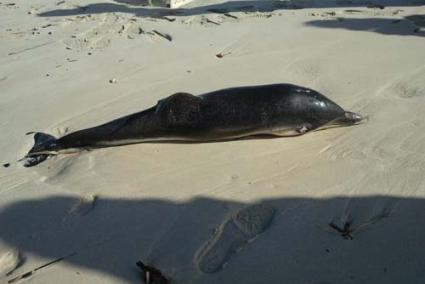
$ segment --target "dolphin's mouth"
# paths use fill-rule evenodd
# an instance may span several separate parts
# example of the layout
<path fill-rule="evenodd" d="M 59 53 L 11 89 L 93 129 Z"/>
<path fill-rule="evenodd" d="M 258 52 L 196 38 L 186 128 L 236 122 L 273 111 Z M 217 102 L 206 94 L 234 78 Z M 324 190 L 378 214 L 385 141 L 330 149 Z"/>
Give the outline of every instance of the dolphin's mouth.
<path fill-rule="evenodd" d="M 351 126 L 355 125 L 362 124 L 368 121 L 368 117 L 352 112 L 346 111 L 343 116 L 336 119 L 322 126 L 315 130 L 315 131 L 319 131 L 332 128 L 343 127 Z"/>

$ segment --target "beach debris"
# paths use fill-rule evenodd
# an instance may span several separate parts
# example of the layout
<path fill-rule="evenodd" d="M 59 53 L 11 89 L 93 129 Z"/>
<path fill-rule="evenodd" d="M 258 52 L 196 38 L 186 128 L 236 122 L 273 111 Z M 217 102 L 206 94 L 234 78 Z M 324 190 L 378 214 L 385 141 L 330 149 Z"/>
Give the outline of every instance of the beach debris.
<path fill-rule="evenodd" d="M 65 3 L 65 1 L 60 1 L 56 3 L 57 6 Z"/>
<path fill-rule="evenodd" d="M 340 233 L 343 238 L 347 240 L 353 240 L 353 238 L 352 234 L 354 231 L 354 229 L 352 227 L 352 222 L 353 221 L 349 220 L 345 222 L 343 227 L 342 228 L 332 222 L 330 223 L 329 224 L 330 227 Z"/>
<path fill-rule="evenodd" d="M 166 16 L 162 16 L 164 17 L 160 18 L 166 20 L 170 22 L 173 22 L 177 19 Z"/>
<path fill-rule="evenodd" d="M 158 30 L 153 30 L 151 31 L 158 35 L 166 39 L 171 42 L 172 40 L 172 39 L 171 35 L 157 31 Z"/>
<path fill-rule="evenodd" d="M 58 258 L 36 268 L 17 276 L 9 280 L 8 279 L 8 284 L 10 284 L 15 283 L 19 281 L 27 278 L 33 275 L 41 270 L 59 262 L 69 258 L 76 255 L 78 253 L 74 252 L 69 254 Z"/>
<path fill-rule="evenodd" d="M 201 19 L 201 25 L 205 24 L 206 23 L 213 24 L 217 26 L 219 26 L 221 23 L 216 20 L 218 20 L 222 21 L 222 19 L 216 19 L 215 21 L 210 19 L 210 18 L 206 16 L 202 16 Z"/>
<path fill-rule="evenodd" d="M 141 261 L 139 261 L 135 264 L 142 270 L 143 274 L 143 279 L 144 283 L 149 284 L 171 284 L 170 280 L 165 277 L 161 272 L 161 271 L 151 266 L 146 265 Z"/>
<path fill-rule="evenodd" d="M 334 11 L 330 11 L 332 12 L 326 12 L 321 15 L 323 16 L 336 16 L 336 12 Z"/>
<path fill-rule="evenodd" d="M 33 28 L 32 31 L 32 35 L 39 34 L 40 34 L 40 33 L 37 28 Z"/>
<path fill-rule="evenodd" d="M 114 84 L 115 84 L 119 81 L 115 78 L 113 78 L 109 80 L 109 83 Z"/>
<path fill-rule="evenodd" d="M 211 23 L 216 25 L 220 25 L 221 24 L 212 20 L 207 17 L 205 17 L 205 21 L 208 23 Z"/>
<path fill-rule="evenodd" d="M 217 56 L 215 57 L 219 58 L 223 58 L 223 57 L 231 54 L 231 52 L 221 52 L 215 55 Z"/>
<path fill-rule="evenodd" d="M 352 14 L 356 13 L 360 13 L 364 12 L 361 10 L 351 9 L 347 9 L 343 11 L 346 13 Z"/>
<path fill-rule="evenodd" d="M 353 234 L 360 231 L 385 219 L 389 217 L 390 217 L 391 212 L 389 210 L 385 209 L 380 213 L 360 224 L 354 227 L 352 225 L 354 224 L 350 216 L 341 228 L 340 226 L 339 226 L 332 222 L 328 224 L 330 227 L 340 233 L 343 238 L 349 240 L 353 240 Z"/>
<path fill-rule="evenodd" d="M 124 25 L 122 25 L 120 30 L 118 32 L 119 34 L 123 33 L 126 29 L 126 26 Z"/>
<path fill-rule="evenodd" d="M 223 13 L 224 16 L 235 19 L 238 19 L 238 17 L 229 13 Z"/>
<path fill-rule="evenodd" d="M 10 163 L 7 163 L 3 164 L 3 167 L 8 168 L 10 165 Z"/>

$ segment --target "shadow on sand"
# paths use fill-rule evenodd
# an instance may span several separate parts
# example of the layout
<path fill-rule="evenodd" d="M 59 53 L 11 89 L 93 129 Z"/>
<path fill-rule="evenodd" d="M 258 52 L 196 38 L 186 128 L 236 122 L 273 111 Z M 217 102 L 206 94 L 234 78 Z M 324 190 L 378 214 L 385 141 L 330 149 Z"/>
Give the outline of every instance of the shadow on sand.
<path fill-rule="evenodd" d="M 329 5 L 323 4 L 314 6 L 306 4 L 297 4 L 297 1 L 233 1 L 191 8 L 172 9 L 157 7 L 136 7 L 147 3 L 131 0 L 115 0 L 120 4 L 110 3 L 97 3 L 70 9 L 58 9 L 38 14 L 42 17 L 57 17 L 119 12 L 132 14 L 138 17 L 163 18 L 167 16 L 187 16 L 213 14 L 224 14 L 234 12 L 244 12 L 248 13 L 257 12 L 271 12 L 276 10 L 310 8 L 315 7 L 327 8 L 357 7 L 362 5 L 349 4 Z M 304 24 L 321 28 L 344 29 L 356 31 L 365 31 L 374 32 L 387 35 L 420 36 L 425 36 L 425 15 L 411 15 L 402 19 L 380 18 L 340 18 L 324 19 L 309 21 Z M 408 6 L 409 1 L 391 1 L 392 6 Z M 415 5 L 425 5 L 425 1 L 415 1 Z"/>
<path fill-rule="evenodd" d="M 40 13 L 39 16 L 46 17 L 52 17 L 78 15 L 86 14 L 109 13 L 115 12 L 124 13 L 129 13 L 139 17 L 143 17 L 160 18 L 166 16 L 189 16 L 215 13 L 246 12 L 253 12 L 257 11 L 266 12 L 280 9 L 297 8 L 297 6 L 280 1 L 234 1 L 217 4 L 201 6 L 202 7 L 186 8 L 172 9 L 157 7 L 135 7 L 137 2 L 130 0 L 117 0 L 116 2 L 124 4 L 104 3 L 97 3 L 72 9 L 61 9 Z"/>
<path fill-rule="evenodd" d="M 53 17 L 90 14 L 119 12 L 122 13 L 129 13 L 139 17 L 145 17 L 160 18 L 166 16 L 189 16 L 216 13 L 247 12 L 269 12 L 277 10 L 311 8 L 315 7 L 326 8 L 333 8 L 366 6 L 365 2 L 381 3 L 386 6 L 416 6 L 425 4 L 425 0 L 410 1 L 406 0 L 402 1 L 359 1 L 363 4 L 353 4 L 357 1 L 343 1 L 339 4 L 328 4 L 334 1 L 316 2 L 312 1 L 312 5 L 309 1 L 291 1 L 265 0 L 261 1 L 257 0 L 247 1 L 230 1 L 221 3 L 187 8 L 171 9 L 160 7 L 139 7 L 145 6 L 147 1 L 129 0 L 116 0 L 114 1 L 123 4 L 105 3 L 97 3 L 70 9 L 58 9 L 38 14 L 39 16 L 46 17 Z"/>
<path fill-rule="evenodd" d="M 425 218 L 425 199 L 390 196 L 338 197 L 325 199 L 305 198 L 285 198 L 260 201 L 275 208 L 276 212 L 271 223 L 265 231 L 236 254 L 231 254 L 232 247 L 226 248 L 225 241 L 221 247 L 229 256 L 226 268 L 215 273 L 205 274 L 197 270 L 194 260 L 196 253 L 230 214 L 248 205 L 231 201 L 198 198 L 181 203 L 156 199 L 116 199 L 98 198 L 92 211 L 81 214 L 70 213 L 70 209 L 79 201 L 78 197 L 58 196 L 45 199 L 32 199 L 20 201 L 5 207 L 0 213 L 0 240 L 6 244 L 21 251 L 24 256 L 31 254 L 51 260 L 72 253 L 77 253 L 63 261 L 75 267 L 74 272 L 92 270 L 108 275 L 127 283 L 141 283 L 140 276 L 134 264 L 139 258 L 159 268 L 176 283 L 373 283 L 422 283 L 425 279 L 425 230 L 421 223 Z M 332 222 L 340 228 L 350 221 L 349 232 L 352 239 L 328 225 Z M 34 268 L 24 263 L 22 267 L 7 278 L 11 279 L 19 274 Z M 225 236 L 228 240 L 234 237 L 229 233 Z M 77 281 L 84 280 L 82 272 Z"/>
<path fill-rule="evenodd" d="M 306 25 L 320 28 L 337 29 L 344 29 L 354 31 L 362 31 L 373 32 L 388 35 L 415 36 L 425 37 L 425 30 L 421 30 L 421 28 L 425 27 L 425 15 L 411 15 L 401 19 L 379 18 L 338 18 L 317 20 L 306 22 Z"/>

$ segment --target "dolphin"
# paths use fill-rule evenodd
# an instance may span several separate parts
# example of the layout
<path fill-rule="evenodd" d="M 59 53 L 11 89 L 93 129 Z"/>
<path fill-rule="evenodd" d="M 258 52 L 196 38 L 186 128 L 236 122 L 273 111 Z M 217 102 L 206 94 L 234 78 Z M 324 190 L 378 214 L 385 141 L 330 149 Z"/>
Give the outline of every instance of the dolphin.
<path fill-rule="evenodd" d="M 40 132 L 34 132 L 34 145 L 24 158 L 24 166 L 29 167 L 42 162 L 52 155 L 80 150 L 156 141 L 172 141 L 201 142 L 231 140 L 254 135 L 267 135 L 287 137 L 302 135 L 315 130 L 339 126 L 348 126 L 357 124 L 365 119 L 362 115 L 345 110 L 337 104 L 315 90 L 291 84 L 274 84 L 266 85 L 237 87 L 218 90 L 197 96 L 187 93 L 179 92 L 158 101 L 156 105 L 142 111 L 125 116 L 97 126 L 76 131 L 59 138 Z"/>

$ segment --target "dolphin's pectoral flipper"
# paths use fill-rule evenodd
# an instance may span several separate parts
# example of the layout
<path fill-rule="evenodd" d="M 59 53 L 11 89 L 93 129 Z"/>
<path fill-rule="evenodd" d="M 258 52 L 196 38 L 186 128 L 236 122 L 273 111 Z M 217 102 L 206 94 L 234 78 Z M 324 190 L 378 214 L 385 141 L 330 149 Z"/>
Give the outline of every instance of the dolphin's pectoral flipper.
<path fill-rule="evenodd" d="M 299 136 L 307 133 L 315 129 L 312 124 L 306 123 L 295 127 L 284 127 L 272 129 L 272 130 L 269 134 L 282 137 L 288 137 Z"/>
<path fill-rule="evenodd" d="M 310 124 L 303 124 L 303 125 L 295 129 L 296 132 L 301 135 L 306 133 L 312 130 L 313 130 L 313 126 Z"/>
<path fill-rule="evenodd" d="M 167 126 L 180 127 L 190 127 L 195 126 L 200 119 L 200 109 L 202 98 L 192 95 L 188 93 L 176 93 L 158 102 L 155 112 Z"/>

